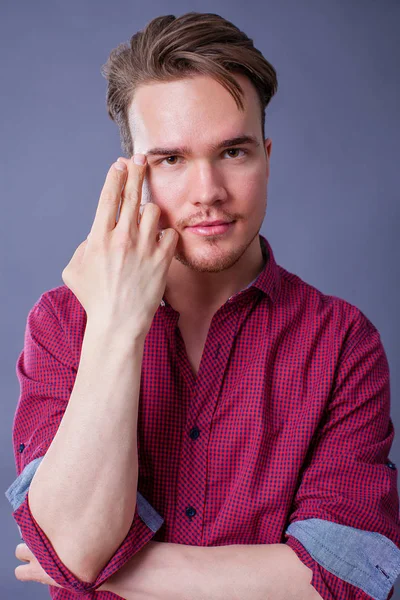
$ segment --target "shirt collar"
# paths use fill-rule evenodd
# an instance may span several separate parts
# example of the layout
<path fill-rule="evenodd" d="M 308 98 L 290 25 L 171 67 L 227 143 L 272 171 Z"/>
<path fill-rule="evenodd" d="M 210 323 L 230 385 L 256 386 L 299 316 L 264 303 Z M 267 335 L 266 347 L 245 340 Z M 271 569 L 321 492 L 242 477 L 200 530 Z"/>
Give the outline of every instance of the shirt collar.
<path fill-rule="evenodd" d="M 260 243 L 265 262 L 264 267 L 260 274 L 248 285 L 246 289 L 253 286 L 261 290 L 265 294 L 269 296 L 272 302 L 275 302 L 280 290 L 281 278 L 279 267 L 276 263 L 272 248 L 267 239 L 261 234 L 259 234 Z"/>

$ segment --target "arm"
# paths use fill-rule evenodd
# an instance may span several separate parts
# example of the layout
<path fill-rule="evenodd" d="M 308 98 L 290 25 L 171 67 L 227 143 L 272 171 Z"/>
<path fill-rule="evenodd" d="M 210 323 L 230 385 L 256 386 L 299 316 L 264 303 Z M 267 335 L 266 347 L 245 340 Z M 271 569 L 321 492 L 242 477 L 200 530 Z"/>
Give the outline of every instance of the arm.
<path fill-rule="evenodd" d="M 168 543 L 147 542 L 149 543 L 96 591 L 110 591 L 119 595 L 127 600 L 141 600 L 145 599 L 160 600 L 255 600 L 317 600 L 322 598 L 310 584 L 312 572 L 298 558 L 291 548 L 285 544 L 253 545 L 235 545 L 212 547 L 202 547 Z"/>
<path fill-rule="evenodd" d="M 324 418 L 301 474 L 299 487 L 293 502 L 293 510 L 285 533 L 289 538 L 285 545 L 293 551 L 301 562 L 312 571 L 311 587 L 326 600 L 337 598 L 378 598 L 385 600 L 393 595 L 393 586 L 400 572 L 400 531 L 396 466 L 388 459 L 394 435 L 393 424 L 390 417 L 390 399 L 389 372 L 387 358 L 378 332 L 362 314 L 358 313 L 357 318 L 346 333 L 335 382 Z M 216 550 L 208 547 L 193 550 L 197 552 L 231 552 L 228 548 Z M 217 568 L 217 576 L 225 574 L 223 565 Z M 260 548 L 261 553 L 270 552 L 270 547 Z M 194 562 L 194 568 L 202 564 L 202 558 Z M 242 570 L 233 570 L 235 576 L 241 576 Z M 232 579 L 229 574 L 223 577 L 228 583 Z M 208 574 L 202 578 L 208 585 Z M 338 548 L 345 548 L 345 552 L 338 552 Z"/>
<path fill-rule="evenodd" d="M 29 506 L 33 517 L 52 544 L 62 562 L 82 580 L 92 582 L 118 548 L 129 531 L 135 506 L 138 473 L 137 438 L 138 406 L 144 341 L 159 301 L 148 302 L 146 285 L 155 296 L 153 284 L 142 283 L 143 271 L 152 272 L 155 268 L 153 255 L 155 242 L 149 238 L 148 228 L 144 233 L 139 232 L 137 214 L 144 168 L 135 168 L 131 160 L 131 165 L 115 163 L 109 170 L 100 198 L 89 240 L 83 243 L 63 272 L 63 279 L 85 309 L 87 321 L 75 383 L 59 428 L 34 476 L 29 489 Z M 118 206 L 123 199 L 119 219 L 116 225 Z"/>
<path fill-rule="evenodd" d="M 14 508 L 14 516 L 28 545 L 48 575 L 60 585 L 72 591 L 85 592 L 98 587 L 117 570 L 154 535 L 164 519 L 136 492 L 138 473 L 137 440 L 138 403 L 144 342 L 165 289 L 167 272 L 173 257 L 178 235 L 173 229 L 164 230 L 164 236 L 158 236 L 159 207 L 151 204 L 146 206 L 139 223 L 139 206 L 144 169 L 129 161 L 129 166 L 118 162 L 109 169 L 89 238 L 79 246 L 63 273 L 63 279 L 72 293 L 56 290 L 53 296 L 60 305 L 59 316 L 39 303 L 32 312 L 26 333 L 26 344 L 18 366 L 21 384 L 21 396 L 14 425 L 14 449 L 16 457 L 21 445 L 25 459 L 17 458 L 18 480 L 5 492 Z M 42 460 L 32 478 L 31 462 L 39 456 Z M 78 373 L 70 386 L 71 372 Z M 75 354 L 70 353 L 69 343 L 74 346 Z M 83 310 L 88 317 L 85 324 L 82 317 Z M 80 341 L 85 326 L 84 340 Z M 120 215 L 116 222 L 120 202 Z"/>
<path fill-rule="evenodd" d="M 28 493 L 30 510 L 35 520 L 49 539 L 62 562 L 83 581 L 92 581 L 126 536 L 132 521 L 132 509 L 136 502 L 137 474 L 137 414 L 143 343 L 134 340 L 126 342 L 105 329 L 93 327 L 89 321 L 86 329 L 79 366 L 74 387 L 64 415 L 57 432 L 34 476 Z"/>
<path fill-rule="evenodd" d="M 17 476 L 6 492 L 6 496 L 13 508 L 13 516 L 19 528 L 23 540 L 34 553 L 37 560 L 45 572 L 61 586 L 76 593 L 86 592 L 96 588 L 116 571 L 151 539 L 163 523 L 163 519 L 137 490 L 136 505 L 131 508 L 131 522 L 129 532 L 113 556 L 100 573 L 95 581 L 86 582 L 70 570 L 60 559 L 50 541 L 32 515 L 28 501 L 28 492 L 35 473 L 43 461 L 60 426 L 74 386 L 82 344 L 81 340 L 76 338 L 79 331 L 83 334 L 85 324 L 83 310 L 71 293 L 67 293 L 66 288 L 62 287 L 44 294 L 29 313 L 25 334 L 25 344 L 17 363 L 17 370 L 21 391 L 13 425 L 13 442 Z M 73 336 L 76 340 L 70 345 Z"/>
<path fill-rule="evenodd" d="M 313 572 L 312 584 L 325 599 L 348 598 L 386 600 L 392 593 L 393 586 L 400 572 L 400 536 L 399 503 L 396 467 L 389 459 L 394 433 L 393 423 L 390 417 L 390 387 L 388 362 L 378 331 L 361 312 L 357 311 L 350 327 L 346 324 L 345 333 L 331 394 L 326 405 L 326 410 L 299 478 L 300 483 L 292 504 L 292 510 L 285 533 L 289 538 L 286 543 Z"/>
<path fill-rule="evenodd" d="M 108 591 L 118 595 L 127 600 L 216 600 L 317 600 L 322 598 L 315 589 L 310 586 L 311 572 L 297 557 L 290 547 L 283 544 L 259 545 L 237 545 L 214 547 L 199 547 L 170 543 L 148 542 L 142 550 L 138 552 L 117 572 L 99 587 L 96 591 Z M 16 555 L 20 560 L 29 561 L 28 565 L 16 567 L 16 577 L 22 581 L 35 581 L 49 585 L 56 585 L 41 568 L 26 545 L 18 545 Z"/>

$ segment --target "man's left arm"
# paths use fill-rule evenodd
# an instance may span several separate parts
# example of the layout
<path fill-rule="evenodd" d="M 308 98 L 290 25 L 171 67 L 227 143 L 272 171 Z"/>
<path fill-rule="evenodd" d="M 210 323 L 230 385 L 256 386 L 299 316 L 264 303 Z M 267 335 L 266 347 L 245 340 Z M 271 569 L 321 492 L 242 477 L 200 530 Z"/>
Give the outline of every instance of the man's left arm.
<path fill-rule="evenodd" d="M 295 553 L 285 544 L 254 545 L 235 545 L 211 547 L 202 547 L 150 541 L 116 572 L 94 591 L 109 591 L 127 600 L 159 599 L 168 600 L 318 600 L 322 597 L 310 586 L 311 572 L 297 557 Z M 44 571 L 33 554 L 25 544 L 18 544 L 16 557 L 28 564 L 17 566 L 16 577 L 22 581 L 33 581 L 59 587 Z"/>
<path fill-rule="evenodd" d="M 388 459 L 394 436 L 394 429 L 390 414 L 390 373 L 386 355 L 378 330 L 358 308 L 354 318 L 346 330 L 326 411 L 299 479 L 300 483 L 296 493 L 285 534 L 289 539 L 285 542 L 312 571 L 312 584 L 324 600 L 346 599 L 369 600 L 386 600 L 393 595 L 393 586 L 400 573 L 400 536 L 399 503 L 396 465 Z"/>
<path fill-rule="evenodd" d="M 193 592 L 182 598 L 203 598 L 219 600 L 257 598 L 320 598 L 328 600 L 388 600 L 393 594 L 395 581 L 400 574 L 400 523 L 396 465 L 388 459 L 394 436 L 394 429 L 390 414 L 390 387 L 389 366 L 379 332 L 361 311 L 357 312 L 346 332 L 325 417 L 315 437 L 312 449 L 299 478 L 300 484 L 297 490 L 285 535 L 288 539 L 285 544 L 245 545 L 210 547 L 189 547 L 189 564 L 179 569 L 184 582 L 187 575 L 193 579 Z"/>
<path fill-rule="evenodd" d="M 310 584 L 312 573 L 298 558 L 291 548 L 285 544 L 235 545 L 204 547 L 160 542 L 150 542 L 117 572 L 105 582 L 95 591 L 110 591 L 128 600 L 141 600 L 141 598 L 162 598 L 166 600 L 319 600 L 322 598 Z"/>
<path fill-rule="evenodd" d="M 287 543 L 248 546 L 242 545 L 211 547 L 183 547 L 191 560 L 179 569 L 182 578 L 177 577 L 176 586 L 192 578 L 193 590 L 188 594 L 186 587 L 182 598 L 218 600 L 257 598 L 320 598 L 327 600 L 386 600 L 393 595 L 393 586 L 400 573 L 400 528 L 396 465 L 388 459 L 394 436 L 394 429 L 390 414 L 390 386 L 388 361 L 378 331 L 362 312 L 357 309 L 346 328 L 330 397 L 327 403 L 326 412 L 315 437 L 310 453 L 299 477 L 300 484 L 296 492 L 285 533 Z"/>

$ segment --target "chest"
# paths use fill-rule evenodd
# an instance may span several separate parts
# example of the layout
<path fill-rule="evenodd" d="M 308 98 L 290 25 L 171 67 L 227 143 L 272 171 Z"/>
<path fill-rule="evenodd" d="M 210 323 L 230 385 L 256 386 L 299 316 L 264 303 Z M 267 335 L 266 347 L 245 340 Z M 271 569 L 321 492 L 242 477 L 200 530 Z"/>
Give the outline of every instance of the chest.
<path fill-rule="evenodd" d="M 323 331 L 316 345 L 309 326 L 304 328 L 304 336 L 295 335 L 292 317 L 287 322 L 285 314 L 280 314 L 276 325 L 266 311 L 260 315 L 232 312 L 223 319 L 199 319 L 197 313 L 166 322 L 165 328 L 155 322 L 147 337 L 143 361 L 138 420 L 138 489 L 166 521 L 156 541 L 205 544 L 221 542 L 221 518 L 229 542 L 279 543 L 299 480 L 299 474 L 321 418 L 325 415 L 325 400 L 329 398 L 337 363 L 334 356 L 327 356 L 326 322 L 322 321 Z M 314 477 L 309 486 L 316 486 Z"/>

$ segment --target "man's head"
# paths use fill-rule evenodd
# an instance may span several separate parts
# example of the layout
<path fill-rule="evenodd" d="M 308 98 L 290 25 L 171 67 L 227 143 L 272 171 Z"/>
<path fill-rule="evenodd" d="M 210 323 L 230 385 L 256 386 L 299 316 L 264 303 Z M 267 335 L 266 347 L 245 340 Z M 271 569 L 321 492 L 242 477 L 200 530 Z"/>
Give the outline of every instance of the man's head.
<path fill-rule="evenodd" d="M 147 154 L 148 164 L 141 202 L 152 201 L 161 207 L 160 229 L 172 226 L 180 234 L 175 257 L 184 264 L 197 271 L 219 272 L 235 264 L 257 236 L 265 216 L 271 140 L 264 140 L 265 109 L 277 88 L 276 72 L 244 33 L 217 14 L 189 13 L 178 18 L 171 15 L 156 18 L 131 38 L 130 44 L 122 44 L 112 51 L 103 71 L 108 81 L 107 106 L 110 117 L 118 123 L 123 148 L 129 157 L 134 152 Z M 226 235 L 200 236 L 186 228 L 202 220 L 234 221 Z M 236 141 L 217 148 L 222 141 L 243 136 L 253 138 L 254 142 Z M 156 147 L 159 153 L 152 154 Z"/>

